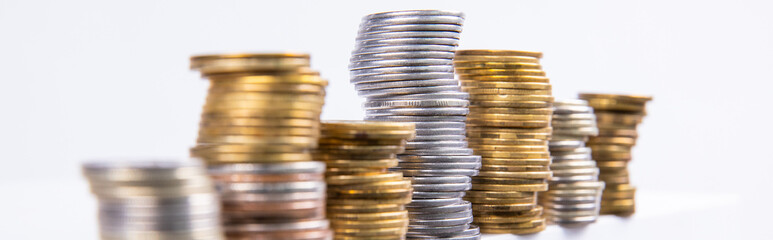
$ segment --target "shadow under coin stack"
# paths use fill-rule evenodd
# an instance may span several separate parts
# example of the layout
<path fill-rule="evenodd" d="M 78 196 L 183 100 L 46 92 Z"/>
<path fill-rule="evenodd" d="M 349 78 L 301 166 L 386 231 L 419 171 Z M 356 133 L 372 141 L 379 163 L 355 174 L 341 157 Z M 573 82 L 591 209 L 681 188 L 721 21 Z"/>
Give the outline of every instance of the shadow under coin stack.
<path fill-rule="evenodd" d="M 592 155 L 600 171 L 599 179 L 607 183 L 602 195 L 601 208 L 601 214 L 612 214 L 622 216 L 627 216 L 635 213 L 635 203 L 634 198 L 636 189 L 630 184 L 627 164 L 632 158 L 631 151 L 636 142 L 638 135 L 636 129 L 646 115 L 645 104 L 653 99 L 647 96 L 581 93 L 578 98 L 587 100 L 589 105 L 593 107 L 599 131 L 598 136 L 591 137 L 587 143 L 592 150 Z"/>
<path fill-rule="evenodd" d="M 320 78 L 319 73 L 309 68 L 309 56 L 305 54 L 280 53 L 276 54 L 242 54 L 197 56 L 191 58 L 191 68 L 199 71 L 211 84 L 203 110 L 197 145 L 191 149 L 191 155 L 205 161 L 221 195 L 226 237 L 230 239 L 329 239 L 331 235 L 325 215 L 325 200 L 324 163 L 313 161 L 311 150 L 317 147 L 319 132 L 319 116 L 324 103 L 326 80 Z"/>
<path fill-rule="evenodd" d="M 542 53 L 536 52 L 501 50 L 458 50 L 453 62 L 464 90 L 470 94 L 471 107 L 467 122 L 467 134 L 470 147 L 474 149 L 476 154 L 482 156 L 482 166 L 478 175 L 472 178 L 472 190 L 468 191 L 465 198 L 473 203 L 475 222 L 483 233 L 531 234 L 544 230 L 546 224 L 543 215 L 543 208 L 537 204 L 537 192 L 549 190 L 547 179 L 552 175 L 549 166 L 551 161 L 548 149 L 548 140 L 551 135 L 552 98 L 551 86 L 539 63 Z"/>
<path fill-rule="evenodd" d="M 405 205 L 411 202 L 412 191 L 411 182 L 399 172 L 387 172 L 388 168 L 397 166 L 398 161 L 395 155 L 404 151 L 405 142 L 415 135 L 414 124 L 408 123 L 353 121 L 327 121 L 322 123 L 322 134 L 316 158 L 325 160 L 327 165 L 328 201 L 328 214 L 336 239 L 404 239 L 409 221 Z"/>
<path fill-rule="evenodd" d="M 416 137 L 407 143 L 405 153 L 398 156 L 400 163 L 395 169 L 412 178 L 414 191 L 412 203 L 407 206 L 411 218 L 407 239 L 441 239 L 445 238 L 462 239 L 478 239 L 480 235 L 477 227 L 471 226 L 472 219 L 471 204 L 463 200 L 464 192 L 470 188 L 470 176 L 475 176 L 480 165 L 480 157 L 472 155 L 465 139 L 465 122 L 469 103 L 468 94 L 461 92 L 458 81 L 454 79 L 453 62 L 454 52 L 458 44 L 464 18 L 462 12 L 434 10 L 414 10 L 371 14 L 363 18 L 350 64 L 351 82 L 354 83 L 359 95 L 368 98 L 365 104 L 367 120 L 416 123 Z"/>
<path fill-rule="evenodd" d="M 589 136 L 594 136 L 598 134 L 593 109 L 583 100 L 556 100 L 553 104 L 554 112 L 552 122 L 553 132 L 549 144 L 552 160 L 550 167 L 553 174 L 550 180 L 549 191 L 539 194 L 539 201 L 545 208 L 547 218 L 550 222 L 568 227 L 582 226 L 596 221 L 599 214 L 601 195 L 604 188 L 604 182 L 598 181 L 599 171 L 591 157 L 591 149 L 584 146 Z"/>
<path fill-rule="evenodd" d="M 174 239 L 209 240 L 224 239 L 220 223 L 220 213 L 218 196 L 205 170 L 201 164 L 194 162 L 158 161 L 160 162 L 92 162 L 83 164 L 82 168 L 83 174 L 91 184 L 91 192 L 99 199 L 99 218 L 101 239 Z"/>

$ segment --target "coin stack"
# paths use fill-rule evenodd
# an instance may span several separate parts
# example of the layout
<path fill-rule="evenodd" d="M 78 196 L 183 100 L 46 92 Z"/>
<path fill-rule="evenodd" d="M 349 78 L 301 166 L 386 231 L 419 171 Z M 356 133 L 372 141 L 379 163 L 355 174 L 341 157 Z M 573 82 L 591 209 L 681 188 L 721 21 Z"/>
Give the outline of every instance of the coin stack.
<path fill-rule="evenodd" d="M 322 123 L 322 134 L 316 157 L 326 161 L 327 167 L 328 199 L 328 215 L 335 233 L 334 239 L 404 239 L 409 221 L 405 205 L 410 203 L 412 191 L 411 182 L 399 172 L 387 172 L 388 168 L 397 166 L 398 162 L 396 155 L 404 150 L 405 142 L 415 135 L 414 124 L 389 122 L 351 121 L 327 121 Z"/>
<path fill-rule="evenodd" d="M 539 201 L 546 209 L 546 215 L 550 222 L 569 227 L 581 226 L 595 222 L 599 214 L 601 196 L 605 183 L 598 180 L 599 171 L 591 157 L 591 150 L 584 145 L 589 136 L 594 136 L 598 134 L 593 109 L 583 100 L 556 100 L 553 104 L 553 117 L 552 122 L 553 132 L 549 144 L 552 160 L 550 167 L 553 174 L 550 180 L 549 191 L 539 194 Z"/>
<path fill-rule="evenodd" d="M 470 147 L 474 149 L 476 154 L 482 156 L 482 166 L 478 175 L 472 178 L 472 190 L 468 191 L 465 198 L 473 203 L 475 222 L 484 233 L 530 234 L 545 230 L 545 220 L 542 214 L 543 208 L 537 204 L 537 192 L 548 190 L 547 179 L 552 175 L 549 166 L 551 162 L 548 141 L 552 133 L 551 122 L 553 98 L 549 81 L 539 63 L 542 54 L 538 52 L 503 50 L 458 50 L 453 62 L 464 90 L 470 94 L 470 113 L 467 120 L 467 134 Z"/>
<path fill-rule="evenodd" d="M 464 18 L 462 12 L 435 10 L 414 10 L 371 14 L 362 19 L 350 65 L 351 81 L 360 95 L 367 98 L 365 106 L 367 120 L 416 123 L 416 137 L 406 144 L 406 151 L 398 156 L 400 163 L 394 169 L 413 179 L 413 202 L 407 206 L 411 218 L 407 238 L 419 239 L 426 238 L 440 239 L 450 237 L 461 239 L 476 239 L 480 237 L 477 227 L 471 227 L 472 216 L 470 203 L 462 199 L 464 192 L 470 188 L 470 176 L 476 175 L 480 164 L 480 157 L 472 155 L 465 139 L 465 122 L 469 103 L 467 94 L 461 92 L 458 81 L 454 79 L 453 64 L 454 52 L 458 44 Z"/>
<path fill-rule="evenodd" d="M 601 214 L 612 214 L 622 216 L 627 216 L 635 213 L 635 204 L 634 197 L 636 188 L 630 184 L 627 164 L 632 158 L 631 152 L 638 136 L 636 129 L 646 115 L 645 104 L 653 99 L 649 96 L 604 94 L 581 93 L 578 98 L 587 100 L 589 105 L 594 108 L 595 116 L 599 131 L 598 136 L 590 137 L 587 144 L 592 150 L 592 156 L 600 170 L 599 179 L 607 183 L 602 195 L 601 208 Z"/>
<path fill-rule="evenodd" d="M 101 239 L 195 239 L 206 240 L 224 239 L 220 223 L 220 211 L 217 194 L 202 165 L 196 162 L 153 161 L 149 162 L 91 162 L 83 164 L 82 171 L 90 183 L 91 191 L 99 200 L 99 209 L 98 213 Z"/>
<path fill-rule="evenodd" d="M 320 78 L 319 73 L 309 68 L 310 59 L 308 54 L 281 53 L 277 54 L 235 54 L 196 56 L 191 58 L 191 68 L 199 71 L 211 83 L 202 115 L 197 145 L 191 149 L 191 155 L 205 161 L 221 195 L 226 236 L 230 239 L 329 239 L 332 234 L 325 218 L 325 200 L 324 163 L 313 161 L 311 150 L 317 147 L 319 132 L 319 116 L 324 103 L 326 80 Z"/>

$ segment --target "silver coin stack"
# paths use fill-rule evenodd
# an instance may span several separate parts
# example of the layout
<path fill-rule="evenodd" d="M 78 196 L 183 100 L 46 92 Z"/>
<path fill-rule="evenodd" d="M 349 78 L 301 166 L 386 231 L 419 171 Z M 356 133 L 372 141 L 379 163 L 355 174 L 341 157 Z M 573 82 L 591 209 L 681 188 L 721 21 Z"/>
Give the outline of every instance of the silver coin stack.
<path fill-rule="evenodd" d="M 472 209 L 470 203 L 461 199 L 471 187 L 470 176 L 476 175 L 481 163 L 481 157 L 473 155 L 472 149 L 468 148 L 465 136 L 465 122 L 469 104 L 469 95 L 461 91 L 458 80 L 454 79 L 453 56 L 458 43 L 464 19 L 462 12 L 434 10 L 413 10 L 371 14 L 362 19 L 350 65 L 351 80 L 360 96 L 365 97 L 366 120 L 408 122 L 416 123 L 416 137 L 407 143 L 405 153 L 398 156 L 400 163 L 394 170 L 400 171 L 407 177 L 412 177 L 414 191 L 412 203 L 407 206 L 410 220 L 407 239 L 480 239 L 479 229 L 472 224 Z"/>
<path fill-rule="evenodd" d="M 549 191 L 540 194 L 540 201 L 546 209 L 547 219 L 553 223 L 568 227 L 584 225 L 595 222 L 599 215 L 601 195 L 605 185 L 603 181 L 598 180 L 599 170 L 591 156 L 591 149 L 584 145 L 589 136 L 594 136 L 598 134 L 593 108 L 584 100 L 556 100 L 553 105 L 554 109 L 552 121 L 553 133 L 548 145 L 553 159 L 550 168 L 554 173 L 550 181 Z"/>
<path fill-rule="evenodd" d="M 99 206 L 98 213 L 101 239 L 119 239 L 166 240 L 199 239 L 204 240 L 223 239 L 220 218 L 219 200 L 213 186 L 202 165 L 194 162 L 158 161 L 160 162 L 91 162 L 83 164 L 82 169 L 83 175 L 89 180 L 91 192 L 98 198 Z"/>
<path fill-rule="evenodd" d="M 325 218 L 326 186 L 324 180 L 325 164 L 317 161 L 307 162 L 264 163 L 247 164 L 249 163 L 213 165 L 208 166 L 209 173 L 215 182 L 215 186 L 221 196 L 225 234 L 228 239 L 289 239 L 322 240 L 332 239 L 332 232 L 329 228 L 329 221 Z"/>

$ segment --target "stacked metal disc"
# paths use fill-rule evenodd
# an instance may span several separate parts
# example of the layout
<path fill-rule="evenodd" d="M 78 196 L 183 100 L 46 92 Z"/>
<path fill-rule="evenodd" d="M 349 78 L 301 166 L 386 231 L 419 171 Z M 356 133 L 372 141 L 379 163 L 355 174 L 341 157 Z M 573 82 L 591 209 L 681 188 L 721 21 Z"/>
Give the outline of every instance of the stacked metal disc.
<path fill-rule="evenodd" d="M 476 239 L 480 236 L 477 227 L 471 227 L 472 216 L 470 203 L 462 199 L 465 190 L 470 188 L 470 176 L 476 175 L 480 164 L 480 157 L 472 155 L 465 139 L 465 122 L 469 103 L 467 94 L 462 92 L 453 74 L 453 64 L 454 52 L 458 44 L 464 18 L 462 12 L 434 10 L 413 10 L 371 14 L 363 18 L 357 38 L 357 43 L 350 61 L 351 79 L 360 96 L 368 98 L 365 107 L 367 120 L 406 122 L 416 123 L 416 137 L 407 143 L 405 153 L 398 156 L 400 163 L 394 169 L 413 179 L 413 201 L 408 207 L 411 220 L 407 238 L 431 238 Z"/>
<path fill-rule="evenodd" d="M 542 215 L 542 207 L 537 205 L 537 193 L 548 189 L 548 178 L 552 175 L 549 166 L 551 161 L 547 143 L 552 131 L 551 124 L 553 98 L 549 81 L 539 63 L 542 54 L 538 52 L 503 50 L 458 50 L 453 62 L 464 90 L 470 94 L 470 111 L 467 122 L 467 134 L 470 147 L 474 149 L 476 154 L 482 156 L 482 166 L 478 175 L 472 178 L 472 190 L 467 192 L 466 199 L 473 203 L 475 222 L 483 233 L 530 234 L 545 230 L 545 220 Z"/>
<path fill-rule="evenodd" d="M 191 68 L 200 71 L 211 83 L 202 115 L 197 145 L 191 149 L 191 155 L 205 160 L 222 196 L 226 236 L 230 239 L 329 239 L 331 235 L 324 212 L 325 202 L 324 163 L 313 161 L 311 150 L 317 147 L 319 132 L 319 118 L 324 102 L 326 80 L 320 78 L 319 73 L 309 68 L 309 56 L 305 54 L 280 53 L 276 54 L 235 54 L 196 56 L 191 58 Z"/>
<path fill-rule="evenodd" d="M 101 239 L 175 239 L 224 239 L 220 223 L 220 212 L 218 197 L 210 180 L 201 164 L 194 162 L 155 161 L 151 162 L 92 162 L 83 164 L 82 171 L 90 183 L 91 191 L 99 200 L 99 209 L 98 213 Z"/>
<path fill-rule="evenodd" d="M 589 105 L 593 107 L 599 131 L 598 136 L 591 137 L 587 143 L 592 150 L 592 155 L 600 171 L 599 179 L 606 183 L 601 202 L 601 214 L 613 214 L 627 217 L 635 212 L 635 204 L 634 197 L 636 188 L 630 184 L 627 164 L 632 158 L 631 151 L 636 142 L 638 135 L 636 130 L 646 114 L 645 107 L 646 103 L 652 100 L 650 96 L 582 93 L 579 97 L 588 101 Z"/>
<path fill-rule="evenodd" d="M 553 159 L 550 167 L 553 174 L 550 180 L 549 191 L 540 193 L 539 201 L 546 209 L 546 215 L 550 222 L 570 227 L 581 226 L 595 222 L 599 214 L 601 195 L 604 188 L 604 182 L 598 181 L 599 171 L 591 157 L 591 149 L 584 146 L 589 136 L 594 136 L 598 134 L 598 130 L 596 126 L 592 108 L 583 100 L 556 100 L 553 105 L 554 112 L 552 122 L 553 132 L 549 144 L 549 148 Z"/>
<path fill-rule="evenodd" d="M 335 233 L 335 239 L 404 239 L 409 221 L 405 205 L 410 203 L 412 192 L 411 181 L 398 172 L 388 172 L 388 168 L 397 166 L 398 160 L 395 155 L 404 151 L 405 141 L 415 136 L 414 124 L 408 123 L 357 121 L 327 121 L 322 123 L 322 134 L 316 158 L 325 160 L 327 164 L 328 202 L 328 215 Z"/>

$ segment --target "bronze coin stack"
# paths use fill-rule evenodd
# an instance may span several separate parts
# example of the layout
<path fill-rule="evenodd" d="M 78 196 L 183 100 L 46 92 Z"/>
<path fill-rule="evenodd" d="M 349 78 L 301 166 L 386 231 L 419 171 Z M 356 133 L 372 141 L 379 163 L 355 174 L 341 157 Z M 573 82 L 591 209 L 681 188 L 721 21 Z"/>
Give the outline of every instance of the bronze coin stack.
<path fill-rule="evenodd" d="M 411 202 L 412 192 L 411 181 L 399 172 L 391 172 L 386 169 L 397 166 L 398 162 L 396 155 L 404 151 L 406 142 L 415 136 L 415 127 L 412 123 L 359 121 L 323 121 L 319 148 L 316 153 L 317 159 L 323 159 L 327 165 L 326 175 L 328 187 L 328 213 L 334 233 L 334 239 L 404 239 L 409 222 L 408 215 L 405 205 Z"/>
<path fill-rule="evenodd" d="M 325 214 L 325 200 L 324 163 L 313 161 L 312 150 L 317 147 L 319 135 L 319 116 L 323 106 L 327 81 L 321 78 L 317 72 L 310 69 L 310 57 L 306 54 L 286 53 L 266 54 L 231 54 L 196 56 L 191 58 L 191 68 L 200 72 L 210 83 L 207 99 L 203 108 L 197 145 L 191 149 L 191 154 L 207 163 L 210 174 L 221 197 L 225 234 L 228 239 L 330 239 L 332 235 Z"/>
<path fill-rule="evenodd" d="M 548 145 L 552 130 L 551 123 L 553 98 L 549 81 L 539 63 L 542 54 L 538 52 L 503 50 L 458 50 L 454 60 L 455 70 L 461 82 L 463 90 L 470 94 L 470 111 L 467 121 L 467 134 L 470 147 L 474 149 L 476 155 L 482 156 L 482 166 L 478 175 L 472 178 L 472 190 L 468 191 L 465 199 L 473 203 L 474 221 L 484 233 L 532 234 L 544 230 L 546 223 L 542 214 L 543 208 L 537 204 L 537 193 L 548 189 L 547 179 L 551 177 L 550 165 L 551 161 Z"/>
<path fill-rule="evenodd" d="M 627 216 L 635 213 L 635 203 L 634 199 L 636 188 L 630 184 L 627 165 L 632 159 L 631 151 L 636 142 L 638 135 L 636 128 L 642 121 L 646 113 L 645 104 L 653 99 L 648 96 L 604 94 L 581 93 L 578 98 L 587 100 L 589 105 L 593 107 L 599 131 L 599 135 L 589 138 L 587 144 L 592 150 L 592 155 L 600 171 L 599 179 L 605 182 L 606 186 L 602 194 L 601 207 L 601 214 L 612 214 L 620 216 Z"/>

